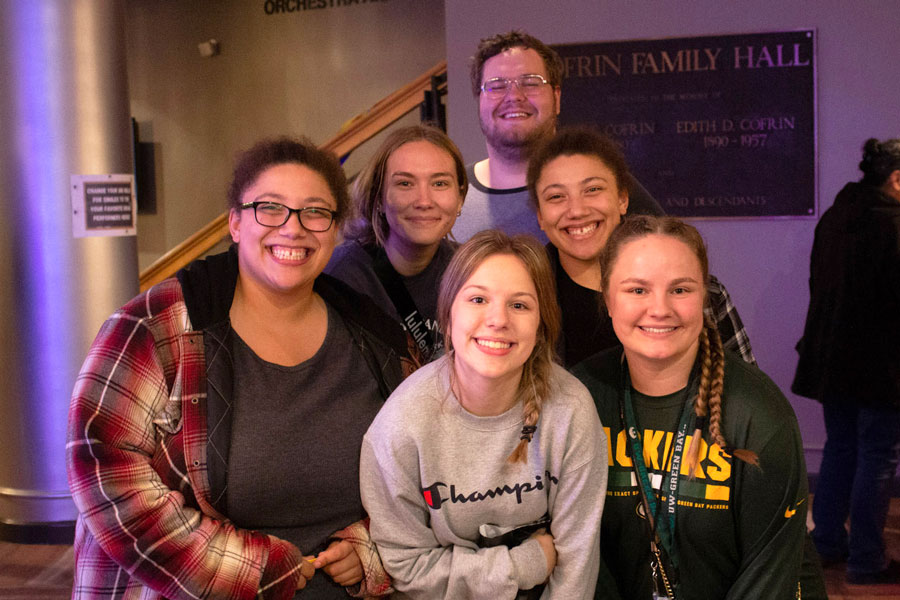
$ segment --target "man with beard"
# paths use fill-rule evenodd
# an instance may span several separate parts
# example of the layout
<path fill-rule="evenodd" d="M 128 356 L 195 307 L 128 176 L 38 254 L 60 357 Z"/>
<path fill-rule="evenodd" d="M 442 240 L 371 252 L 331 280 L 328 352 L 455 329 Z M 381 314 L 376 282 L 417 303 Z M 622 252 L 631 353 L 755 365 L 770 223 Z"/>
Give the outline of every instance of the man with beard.
<path fill-rule="evenodd" d="M 497 227 L 509 234 L 531 233 L 546 243 L 548 239 L 541 230 L 529 205 L 526 175 L 528 162 L 535 148 L 555 134 L 560 106 L 560 89 L 563 73 L 563 62 L 556 52 L 539 40 L 523 32 L 513 31 L 482 39 L 472 61 L 471 72 L 473 92 L 479 103 L 479 121 L 486 143 L 488 158 L 466 166 L 470 183 L 464 207 L 453 228 L 453 235 L 462 243 L 480 230 Z M 629 213 L 662 215 L 665 211 L 633 177 L 630 183 Z"/>

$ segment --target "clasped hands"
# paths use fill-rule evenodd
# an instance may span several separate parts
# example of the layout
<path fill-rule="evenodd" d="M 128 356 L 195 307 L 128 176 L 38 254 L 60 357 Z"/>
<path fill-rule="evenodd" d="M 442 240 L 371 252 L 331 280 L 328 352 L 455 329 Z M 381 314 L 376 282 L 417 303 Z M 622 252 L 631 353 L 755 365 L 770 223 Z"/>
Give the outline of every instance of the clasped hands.
<path fill-rule="evenodd" d="M 301 575 L 297 584 L 297 589 L 303 589 L 318 569 L 322 569 L 337 585 L 348 586 L 358 583 L 363 578 L 363 569 L 358 556 L 351 543 L 344 540 L 331 542 L 327 549 L 315 556 L 304 556 L 301 565 Z"/>

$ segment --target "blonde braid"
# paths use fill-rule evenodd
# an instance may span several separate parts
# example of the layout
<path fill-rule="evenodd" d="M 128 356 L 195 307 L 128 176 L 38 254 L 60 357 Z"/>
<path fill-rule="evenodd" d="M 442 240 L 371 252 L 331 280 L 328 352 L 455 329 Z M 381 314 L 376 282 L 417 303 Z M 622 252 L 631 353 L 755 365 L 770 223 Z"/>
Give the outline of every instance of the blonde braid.
<path fill-rule="evenodd" d="M 750 450 L 729 448 L 722 433 L 723 415 L 722 400 L 725 358 L 721 340 L 714 321 L 705 314 L 702 329 L 699 336 L 700 346 L 698 350 L 701 375 L 697 395 L 694 401 L 695 427 L 683 466 L 693 478 L 699 468 L 701 443 L 703 430 L 709 421 L 711 439 L 726 452 L 747 463 L 758 465 L 758 456 Z M 657 217 L 645 215 L 633 215 L 624 220 L 611 233 L 600 259 L 603 289 L 610 289 L 610 274 L 624 246 L 631 241 L 649 235 L 659 235 L 671 237 L 685 244 L 696 256 L 705 283 L 709 276 L 707 251 L 702 238 L 696 228 L 672 217 Z"/>
<path fill-rule="evenodd" d="M 540 363 L 544 361 L 550 362 L 549 357 L 536 354 L 527 361 L 523 371 L 518 397 L 523 399 L 524 424 L 519 442 L 514 450 L 507 459 L 507 463 L 513 464 L 519 462 L 527 463 L 527 447 L 531 441 L 541 414 L 543 400 L 549 393 L 550 383 L 547 376 L 550 372 L 549 368 L 540 369 Z M 530 380 L 530 385 L 526 384 Z"/>
<path fill-rule="evenodd" d="M 708 325 L 703 329 L 712 340 L 710 347 L 711 353 L 710 360 L 713 372 L 709 385 L 709 419 L 711 439 L 724 449 L 728 446 L 722 434 L 722 394 L 724 374 L 724 351 L 719 334 L 715 326 Z"/>
<path fill-rule="evenodd" d="M 710 368 L 712 364 L 710 357 L 711 352 L 707 326 L 701 330 L 700 339 L 700 379 L 697 396 L 694 401 L 695 427 L 687 453 L 686 465 L 691 478 L 695 477 L 699 464 L 699 454 L 702 436 L 702 432 L 706 419 L 710 394 Z"/>
<path fill-rule="evenodd" d="M 710 338 L 708 359 L 711 364 L 712 376 L 708 381 L 709 391 L 709 436 L 721 449 L 748 464 L 759 466 L 759 457 L 754 451 L 741 448 L 731 448 L 722 433 L 722 421 L 723 417 L 722 394 L 725 378 L 725 352 L 718 329 L 708 318 L 702 331 Z"/>

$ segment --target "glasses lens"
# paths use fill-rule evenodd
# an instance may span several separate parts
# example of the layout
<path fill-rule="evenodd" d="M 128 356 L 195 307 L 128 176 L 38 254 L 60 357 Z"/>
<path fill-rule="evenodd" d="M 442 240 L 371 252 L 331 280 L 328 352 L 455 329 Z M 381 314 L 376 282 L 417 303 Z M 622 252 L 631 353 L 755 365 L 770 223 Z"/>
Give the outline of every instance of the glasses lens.
<path fill-rule="evenodd" d="M 285 223 L 289 214 L 287 207 L 278 203 L 273 203 L 265 202 L 257 205 L 255 211 L 256 218 L 259 224 L 271 227 L 278 227 Z"/>
<path fill-rule="evenodd" d="M 333 214 L 328 210 L 322 208 L 312 207 L 308 207 L 301 210 L 300 215 L 302 225 L 309 231 L 320 232 L 326 231 L 330 228 L 333 218 Z"/>
<path fill-rule="evenodd" d="M 527 94 L 532 93 L 538 93 L 544 84 L 544 79 L 540 76 L 534 75 L 522 76 L 518 81 L 519 86 L 522 91 Z"/>
<path fill-rule="evenodd" d="M 485 82 L 483 87 L 484 91 L 490 94 L 505 94 L 509 88 L 510 83 L 508 79 L 502 78 L 495 78 Z"/>

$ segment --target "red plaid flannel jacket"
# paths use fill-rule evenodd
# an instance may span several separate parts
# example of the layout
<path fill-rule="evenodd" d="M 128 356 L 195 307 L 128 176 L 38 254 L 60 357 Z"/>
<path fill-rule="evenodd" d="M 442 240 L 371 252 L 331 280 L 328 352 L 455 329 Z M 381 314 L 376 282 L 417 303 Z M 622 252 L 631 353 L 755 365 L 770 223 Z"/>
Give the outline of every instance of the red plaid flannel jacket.
<path fill-rule="evenodd" d="M 203 332 L 193 331 L 180 284 L 171 278 L 129 302 L 104 323 L 88 354 L 76 382 L 69 414 L 67 465 L 70 488 L 79 513 L 75 544 L 76 571 L 72 598 L 172 598 L 292 598 L 297 584 L 302 553 L 292 544 L 265 534 L 236 527 L 210 504 L 207 470 L 206 371 Z M 356 526 L 338 534 L 355 544 L 367 570 L 360 596 L 391 591 L 379 561 L 372 557 L 364 527 Z"/>

